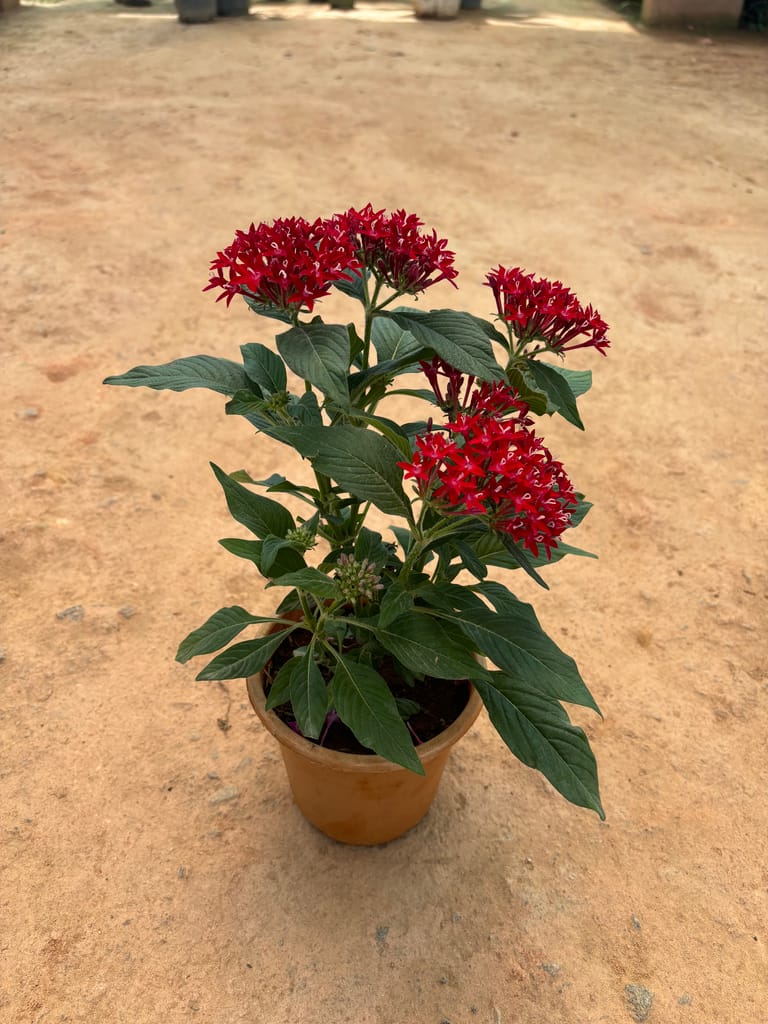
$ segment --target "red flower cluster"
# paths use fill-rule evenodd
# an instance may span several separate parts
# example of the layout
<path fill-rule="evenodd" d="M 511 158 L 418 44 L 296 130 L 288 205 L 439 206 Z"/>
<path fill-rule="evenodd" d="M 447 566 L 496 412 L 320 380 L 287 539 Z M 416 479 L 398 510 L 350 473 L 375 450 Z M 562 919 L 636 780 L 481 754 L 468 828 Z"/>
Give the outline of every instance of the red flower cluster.
<path fill-rule="evenodd" d="M 429 234 L 422 234 L 423 223 L 417 216 L 400 210 L 388 215 L 384 210 L 375 211 L 370 203 L 360 210 L 350 209 L 344 214 L 337 215 L 333 220 L 343 226 L 353 240 L 360 260 L 377 278 L 399 293 L 415 294 L 442 280 L 452 281 L 458 274 L 453 265 L 455 254 L 447 249 L 447 240 L 438 238 L 434 230 Z"/>
<path fill-rule="evenodd" d="M 571 520 L 570 506 L 578 504 L 574 489 L 562 466 L 529 428 L 528 407 L 507 384 L 483 384 L 473 395 L 467 411 L 459 413 L 447 426 L 447 432 L 430 430 L 416 439 L 416 451 L 411 463 L 400 463 L 406 477 L 416 480 L 420 496 L 430 501 L 446 515 L 474 515 L 487 517 L 491 528 L 507 534 L 538 557 L 540 547 L 549 555 Z"/>
<path fill-rule="evenodd" d="M 217 301 L 225 297 L 228 306 L 236 294 L 243 293 L 260 302 L 288 310 L 305 307 L 311 312 L 317 299 L 329 293 L 332 285 L 360 267 L 350 238 L 334 222 L 317 219 L 313 224 L 302 218 L 276 219 L 272 224 L 251 225 L 249 231 L 237 231 L 233 242 L 211 262 L 211 274 L 209 283 L 204 290 L 222 288 Z"/>
<path fill-rule="evenodd" d="M 608 326 L 590 304 L 584 309 L 574 294 L 559 281 L 554 282 L 525 273 L 519 268 L 506 269 L 501 266 L 488 274 L 485 283 L 492 289 L 500 318 L 510 324 L 515 335 L 523 343 L 542 339 L 550 350 L 558 353 L 585 347 L 594 347 L 603 355 L 611 342 L 605 337 Z"/>

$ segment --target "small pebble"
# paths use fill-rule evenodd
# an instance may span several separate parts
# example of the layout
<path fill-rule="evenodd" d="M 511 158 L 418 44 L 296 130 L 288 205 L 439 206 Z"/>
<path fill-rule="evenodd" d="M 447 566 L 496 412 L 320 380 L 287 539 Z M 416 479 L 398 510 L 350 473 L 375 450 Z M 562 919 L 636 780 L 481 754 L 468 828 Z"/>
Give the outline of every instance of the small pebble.
<path fill-rule="evenodd" d="M 137 613 L 137 609 L 131 605 L 127 605 L 121 608 L 120 607 L 118 614 L 125 619 L 130 619 Z"/>
<path fill-rule="evenodd" d="M 451 918 L 452 922 L 457 923 L 461 921 L 462 920 L 462 916 L 461 914 L 457 912 L 453 912 L 451 916 Z"/>
<path fill-rule="evenodd" d="M 382 943 L 386 940 L 389 930 L 389 926 L 380 926 L 376 928 L 376 942 Z"/>
<path fill-rule="evenodd" d="M 232 786 L 226 786 L 214 793 L 209 800 L 209 804 L 216 805 L 231 801 L 239 797 L 239 788 Z"/>
<path fill-rule="evenodd" d="M 25 419 L 29 420 L 38 418 L 40 414 L 39 408 L 35 407 L 28 407 L 16 413 L 17 417 L 21 419 Z"/>
<path fill-rule="evenodd" d="M 627 984 L 624 988 L 625 998 L 631 1014 L 634 1020 L 639 1024 L 643 1024 L 648 1018 L 653 1004 L 654 994 L 643 985 L 635 984 Z"/>
<path fill-rule="evenodd" d="M 188 875 L 187 869 L 183 866 L 179 866 L 177 873 L 177 877 L 182 880 L 187 879 Z"/>
<path fill-rule="evenodd" d="M 556 963 L 542 963 L 540 966 L 543 971 L 554 977 L 560 973 L 561 969 L 560 965 Z"/>
<path fill-rule="evenodd" d="M 66 620 L 78 622 L 83 620 L 84 614 L 84 607 L 81 605 L 76 605 L 65 609 L 56 613 L 56 618 L 60 620 Z"/>
<path fill-rule="evenodd" d="M 632 914 L 630 919 L 633 928 L 637 930 L 641 930 L 641 924 L 640 920 L 635 916 L 637 915 Z"/>
<path fill-rule="evenodd" d="M 0 647 L 0 663 L 1 663 L 6 659 L 7 655 L 6 651 L 5 649 Z"/>
<path fill-rule="evenodd" d="M 685 993 L 679 997 L 678 1002 L 679 1005 L 690 1005 L 692 1002 L 692 998 L 689 994 Z"/>
<path fill-rule="evenodd" d="M 211 771 L 210 770 L 207 774 L 207 778 L 211 780 L 219 780 L 220 778 L 219 774 L 215 772 Z"/>

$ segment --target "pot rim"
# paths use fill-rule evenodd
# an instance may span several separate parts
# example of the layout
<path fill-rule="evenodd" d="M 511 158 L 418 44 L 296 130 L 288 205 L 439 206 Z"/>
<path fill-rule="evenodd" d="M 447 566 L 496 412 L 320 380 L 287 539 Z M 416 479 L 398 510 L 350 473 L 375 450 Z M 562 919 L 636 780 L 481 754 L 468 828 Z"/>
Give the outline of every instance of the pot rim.
<path fill-rule="evenodd" d="M 373 773 L 402 772 L 409 770 L 376 754 L 352 754 L 323 747 L 297 734 L 278 717 L 273 710 L 267 711 L 263 685 L 263 674 L 259 673 L 246 679 L 248 694 L 253 708 L 262 723 L 278 742 L 305 758 L 316 763 L 352 771 L 364 771 Z M 443 732 L 414 748 L 423 764 L 427 764 L 447 748 L 455 744 L 470 728 L 477 718 L 483 706 L 482 699 L 473 685 L 469 683 L 470 692 L 467 704 L 458 717 Z"/>

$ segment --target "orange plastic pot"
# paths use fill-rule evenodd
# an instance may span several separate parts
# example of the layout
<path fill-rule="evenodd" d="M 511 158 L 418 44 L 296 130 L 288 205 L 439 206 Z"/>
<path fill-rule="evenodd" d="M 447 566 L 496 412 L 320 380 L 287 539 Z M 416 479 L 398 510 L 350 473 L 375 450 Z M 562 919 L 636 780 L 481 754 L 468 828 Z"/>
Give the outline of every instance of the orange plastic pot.
<path fill-rule="evenodd" d="M 328 836 L 341 842 L 354 845 L 375 845 L 385 843 L 404 835 L 424 817 L 430 808 L 451 749 L 473 724 L 482 707 L 482 700 L 472 686 L 468 703 L 458 718 L 442 733 L 416 748 L 426 774 L 422 776 L 394 764 L 377 755 L 357 755 L 326 749 L 298 735 L 273 712 L 266 710 L 262 678 L 260 674 L 247 679 L 248 693 L 254 709 L 263 724 L 279 743 L 294 801 L 306 819 Z"/>

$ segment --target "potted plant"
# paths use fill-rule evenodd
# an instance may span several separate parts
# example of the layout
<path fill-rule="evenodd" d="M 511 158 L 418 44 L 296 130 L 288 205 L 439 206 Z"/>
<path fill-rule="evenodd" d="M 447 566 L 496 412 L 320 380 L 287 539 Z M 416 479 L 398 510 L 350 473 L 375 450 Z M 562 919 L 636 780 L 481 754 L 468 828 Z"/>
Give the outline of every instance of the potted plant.
<path fill-rule="evenodd" d="M 581 348 L 607 350 L 606 323 L 561 284 L 500 265 L 486 275 L 497 322 L 454 309 L 420 310 L 397 300 L 418 296 L 440 280 L 455 284 L 454 253 L 413 214 L 375 210 L 369 205 L 312 222 L 295 217 L 250 226 L 212 260 L 208 286 L 229 304 L 237 296 L 256 314 L 281 324 L 273 347 L 257 342 L 242 345 L 240 362 L 200 354 L 106 378 L 107 384 L 179 391 L 203 386 L 227 397 L 226 414 L 244 417 L 260 433 L 287 447 L 295 467 L 257 480 L 244 469 L 212 467 L 231 513 L 253 538 L 221 540 L 224 549 L 253 565 L 275 596 L 274 615 L 254 615 L 241 606 L 221 608 L 180 644 L 179 662 L 220 651 L 196 676 L 203 681 L 246 678 L 253 706 L 268 729 L 279 739 L 296 801 L 308 818 L 333 837 L 356 843 L 380 843 L 406 831 L 427 811 L 452 743 L 469 727 L 483 705 L 512 754 L 543 773 L 567 800 L 602 814 L 595 761 L 585 734 L 570 722 L 561 701 L 599 710 L 573 661 L 544 633 L 531 606 L 517 598 L 497 577 L 515 570 L 547 588 L 541 570 L 565 556 L 587 554 L 562 539 L 590 509 L 534 428 L 534 416 L 559 415 L 583 430 L 576 401 L 591 385 L 591 372 L 563 367 L 565 352 Z M 360 307 L 359 323 L 325 323 L 314 307 L 334 287 Z M 409 416 L 395 418 L 395 395 Z M 302 459 L 307 475 L 294 481 Z M 246 630 L 258 634 L 231 643 Z"/>

